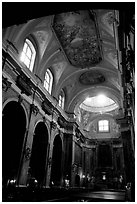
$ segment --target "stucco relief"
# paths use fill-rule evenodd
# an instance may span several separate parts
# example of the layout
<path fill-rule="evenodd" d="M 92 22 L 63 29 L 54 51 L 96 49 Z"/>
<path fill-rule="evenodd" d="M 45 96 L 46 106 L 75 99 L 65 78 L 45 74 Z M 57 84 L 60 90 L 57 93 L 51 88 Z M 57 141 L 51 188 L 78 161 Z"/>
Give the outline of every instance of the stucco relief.
<path fill-rule="evenodd" d="M 117 135 L 118 136 L 119 135 L 120 127 L 115 121 L 115 120 L 108 118 L 110 126 L 110 130 L 107 134 L 106 132 L 105 135 L 108 137 L 112 137 Z M 103 136 L 104 138 L 104 135 L 105 134 L 101 133 L 98 132 L 98 121 L 94 120 L 96 121 L 92 121 L 94 122 L 90 123 L 89 130 L 92 135 L 93 133 L 93 136 L 95 136 L 99 137 L 103 134 Z"/>
<path fill-rule="evenodd" d="M 113 132 L 118 133 L 119 133 L 120 127 L 118 124 L 117 125 L 115 121 L 113 121 L 111 125 L 112 129 Z"/>
<path fill-rule="evenodd" d="M 94 132 L 95 134 L 97 131 L 97 127 L 93 122 L 92 125 L 90 127 L 90 131 Z"/>
<path fill-rule="evenodd" d="M 89 112 L 82 109 L 80 109 L 81 120 L 81 124 L 83 127 L 83 129 L 87 130 L 89 129 L 87 129 L 90 122 L 91 122 L 91 118 L 93 117 L 94 113 Z"/>

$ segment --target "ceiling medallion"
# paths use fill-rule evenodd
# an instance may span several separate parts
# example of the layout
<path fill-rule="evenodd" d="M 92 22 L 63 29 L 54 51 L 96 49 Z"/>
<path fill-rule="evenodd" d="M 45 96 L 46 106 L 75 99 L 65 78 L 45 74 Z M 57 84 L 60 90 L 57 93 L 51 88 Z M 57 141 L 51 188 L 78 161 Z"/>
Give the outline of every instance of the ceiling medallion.
<path fill-rule="evenodd" d="M 98 34 L 97 29 L 95 23 L 94 16 L 91 12 L 87 11 L 80 11 L 76 12 L 69 12 L 55 15 L 53 24 L 53 28 L 64 50 L 67 57 L 72 65 L 77 67 L 80 68 L 86 68 L 94 66 L 99 63 L 102 59 L 101 54 L 101 48 L 98 37 L 97 32 Z"/>
<path fill-rule="evenodd" d="M 93 85 L 103 83 L 105 81 L 105 77 L 100 72 L 91 70 L 92 71 L 83 72 L 85 73 L 81 74 L 79 79 L 80 83 L 84 84 L 85 85 Z"/>

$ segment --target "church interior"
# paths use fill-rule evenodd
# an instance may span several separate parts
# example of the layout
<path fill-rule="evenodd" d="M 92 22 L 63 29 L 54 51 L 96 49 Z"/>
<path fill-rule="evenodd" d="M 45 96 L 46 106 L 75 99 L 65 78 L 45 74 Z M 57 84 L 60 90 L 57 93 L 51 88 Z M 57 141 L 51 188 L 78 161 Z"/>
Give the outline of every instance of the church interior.
<path fill-rule="evenodd" d="M 135 201 L 135 3 L 100 3 L 64 3 L 57 2 L 33 3 L 8 3 L 2 5 L 3 14 L 2 31 L 2 201 L 16 201 L 20 202 L 35 201 L 71 201 L 88 201 L 113 201 L 118 202 Z"/>

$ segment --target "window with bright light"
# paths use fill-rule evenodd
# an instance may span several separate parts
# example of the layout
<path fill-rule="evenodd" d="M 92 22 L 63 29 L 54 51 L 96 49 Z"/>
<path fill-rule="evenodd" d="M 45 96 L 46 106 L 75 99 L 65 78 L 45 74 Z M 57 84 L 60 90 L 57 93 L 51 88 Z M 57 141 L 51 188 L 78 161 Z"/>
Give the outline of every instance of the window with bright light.
<path fill-rule="evenodd" d="M 25 43 L 24 44 L 23 50 L 21 56 L 21 60 L 27 67 L 27 69 L 28 67 L 30 71 L 33 71 L 34 63 L 36 55 L 36 51 L 32 43 L 29 39 L 26 39 Z"/>
<path fill-rule="evenodd" d="M 59 105 L 63 110 L 64 108 L 65 95 L 63 91 L 63 89 L 59 95 L 58 101 Z"/>
<path fill-rule="evenodd" d="M 109 130 L 109 121 L 107 120 L 100 120 L 98 123 L 99 132 L 108 132 Z"/>
<path fill-rule="evenodd" d="M 53 76 L 50 70 L 48 68 L 45 75 L 44 84 L 44 86 L 47 91 L 51 94 L 52 86 L 53 80 Z"/>

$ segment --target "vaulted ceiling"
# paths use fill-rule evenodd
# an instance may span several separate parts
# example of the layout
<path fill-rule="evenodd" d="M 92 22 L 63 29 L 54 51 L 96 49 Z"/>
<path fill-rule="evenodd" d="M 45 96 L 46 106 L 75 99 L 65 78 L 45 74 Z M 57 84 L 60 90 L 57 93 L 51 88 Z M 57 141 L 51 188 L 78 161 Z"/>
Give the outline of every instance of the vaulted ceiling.
<path fill-rule="evenodd" d="M 95 9 L 93 10 L 83 9 L 58 13 L 54 15 L 50 15 L 39 18 L 33 19 L 24 24 L 19 25 L 17 35 L 15 40 L 17 44 L 24 40 L 24 38 L 30 34 L 33 35 L 36 41 L 39 52 L 38 58 L 40 63 L 35 71 L 35 72 L 43 81 L 45 75 L 46 69 L 50 68 L 54 76 L 54 84 L 52 92 L 53 97 L 57 99 L 60 92 L 63 89 L 66 96 L 64 109 L 66 112 L 75 113 L 77 119 L 86 117 L 86 121 L 90 121 L 94 118 L 103 114 L 107 114 L 112 117 L 119 117 L 123 114 L 121 110 L 123 106 L 123 92 L 121 84 L 121 80 L 119 66 L 118 41 L 117 40 L 117 27 L 119 23 L 119 13 L 117 10 L 107 9 Z M 96 96 L 101 94 L 106 96 L 107 104 L 102 105 L 99 106 L 96 102 Z M 91 103 L 86 103 L 88 99 Z M 109 100 L 113 104 L 108 104 Z M 94 106 L 93 103 L 93 98 L 94 100 Z M 82 120 L 84 126 L 84 121 Z"/>
<path fill-rule="evenodd" d="M 81 11 L 70 12 L 59 14 L 54 16 L 52 26 L 56 36 L 62 48 L 62 52 L 67 60 L 67 65 L 62 74 L 63 78 L 59 87 L 65 88 L 69 96 L 67 106 L 72 112 L 78 102 L 82 102 L 86 97 L 93 96 L 100 92 L 103 92 L 117 103 L 118 103 L 119 107 L 122 105 L 119 100 L 121 96 L 120 90 L 120 86 L 118 64 L 118 58 L 116 46 L 116 35 L 115 26 L 117 26 L 116 17 L 118 14 L 118 12 L 113 10 L 96 10 L 92 11 L 85 10 Z M 65 77 L 65 72 L 67 73 Z"/>
<path fill-rule="evenodd" d="M 87 98 L 94 97 L 99 94 L 103 94 L 115 103 L 116 110 L 109 109 L 107 110 L 104 106 L 104 111 L 115 117 L 120 114 L 119 109 L 123 107 L 122 91 L 120 78 L 119 75 L 118 61 L 117 38 L 116 28 L 118 24 L 118 11 L 112 10 L 104 10 L 101 9 L 97 10 L 80 10 L 72 12 L 67 12 L 38 19 L 33 28 L 33 33 L 37 39 L 39 46 L 41 62 L 41 67 L 50 66 L 54 75 L 55 85 L 53 92 L 54 97 L 58 97 L 60 90 L 63 89 L 66 95 L 66 99 L 65 110 L 68 112 L 74 112 L 77 116 L 81 108 L 81 114 L 88 109 L 84 109 L 82 103 Z M 89 107 L 94 111 L 89 111 L 91 121 L 91 116 L 97 114 L 95 110 L 96 107 Z M 43 69 L 37 73 L 44 72 Z M 102 114 L 98 112 L 98 115 Z"/>

